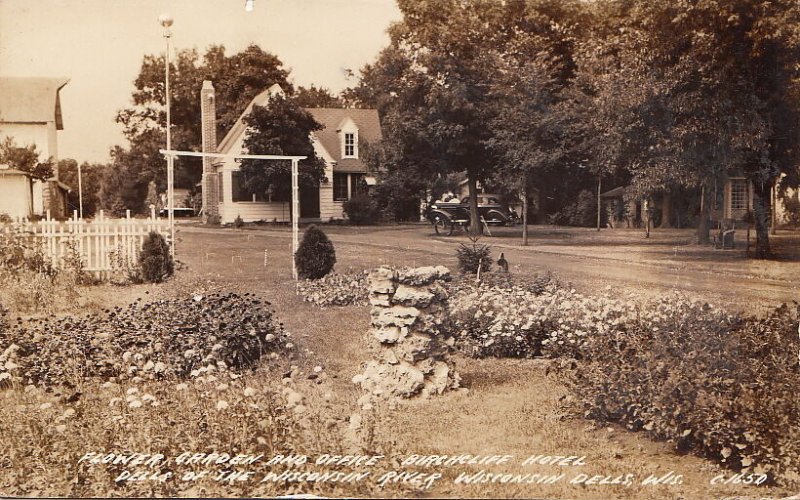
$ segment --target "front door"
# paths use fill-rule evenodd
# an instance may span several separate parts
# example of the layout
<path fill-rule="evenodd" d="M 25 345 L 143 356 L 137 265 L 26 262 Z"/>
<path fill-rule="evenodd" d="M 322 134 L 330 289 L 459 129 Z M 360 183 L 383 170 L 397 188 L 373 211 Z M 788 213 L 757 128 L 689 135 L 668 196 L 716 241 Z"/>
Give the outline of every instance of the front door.
<path fill-rule="evenodd" d="M 320 218 L 320 211 L 319 188 L 315 186 L 306 186 L 300 185 L 300 217 L 306 219 L 316 219 Z"/>

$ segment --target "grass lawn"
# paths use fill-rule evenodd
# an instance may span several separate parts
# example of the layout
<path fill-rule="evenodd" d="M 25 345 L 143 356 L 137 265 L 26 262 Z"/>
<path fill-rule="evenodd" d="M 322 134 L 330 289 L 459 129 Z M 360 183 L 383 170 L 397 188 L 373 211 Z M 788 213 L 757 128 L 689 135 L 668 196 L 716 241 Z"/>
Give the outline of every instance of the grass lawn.
<path fill-rule="evenodd" d="M 515 456 L 515 464 L 499 466 L 461 466 L 441 469 L 445 476 L 429 490 L 400 485 L 362 490 L 315 489 L 318 495 L 588 499 L 696 499 L 741 497 L 778 498 L 789 493 L 778 487 L 710 484 L 717 475 L 734 476 L 710 461 L 676 452 L 669 444 L 652 442 L 641 434 L 583 419 L 560 379 L 548 370 L 547 360 L 472 359 L 459 356 L 456 364 L 468 391 L 400 403 L 396 408 L 377 410 L 361 451 L 399 458 L 409 455 L 495 454 Z M 329 415 L 340 423 L 356 410 L 359 393 L 350 380 L 369 357 L 369 307 L 316 308 L 296 295 L 290 267 L 291 234 L 287 228 L 217 229 L 180 225 L 177 259 L 185 265 L 174 279 L 162 285 L 98 286 L 82 290 L 81 305 L 96 308 L 125 304 L 138 298 L 161 298 L 206 289 L 253 292 L 272 303 L 277 316 L 299 345 L 298 355 L 284 364 L 296 364 L 304 374 L 321 365 L 328 377 L 322 385 L 303 379 L 297 382 L 300 391 L 331 394 Z M 739 252 L 722 252 L 690 245 L 690 231 L 657 231 L 646 241 L 638 233 L 622 230 L 601 232 L 534 227 L 530 247 L 522 247 L 511 229 L 493 230 L 493 236 L 480 240 L 491 245 L 495 256 L 504 251 L 514 273 L 531 275 L 548 270 L 589 293 L 611 286 L 627 294 L 658 295 L 676 288 L 726 307 L 758 313 L 800 295 L 790 276 L 797 276 L 799 262 L 752 262 L 742 259 Z M 119 496 L 165 491 L 109 483 L 108 477 L 89 474 L 80 481 L 106 481 L 101 489 L 75 484 L 74 463 L 91 443 L 98 446 L 97 429 L 78 420 L 61 433 L 49 434 L 52 443 L 38 447 L 3 432 L 28 437 L 34 428 L 52 425 L 27 410 L 41 403 L 17 388 L 5 391 L 4 406 L 0 406 L 0 439 L 30 453 L 25 468 L 20 466 L 21 455 L 0 451 L 0 495 L 54 494 L 63 495 L 100 491 Z M 325 228 L 337 250 L 337 271 L 361 270 L 383 264 L 417 266 L 439 264 L 455 269 L 455 249 L 466 237 L 434 237 L 429 226 L 359 228 L 334 226 Z M 107 445 L 156 451 L 160 443 L 220 449 L 242 441 L 224 434 L 247 431 L 246 414 L 230 414 L 230 425 L 204 438 L 192 437 L 196 424 L 176 415 L 198 401 L 179 399 L 175 407 L 165 407 L 152 416 L 176 422 L 172 427 L 141 421 L 124 436 L 108 439 Z M 477 473 L 482 469 L 488 472 L 566 474 L 566 480 L 552 485 L 453 484 L 459 473 Z M 340 437 L 331 434 L 329 422 L 310 419 L 300 449 L 345 455 Z M 166 492 L 180 496 L 200 495 L 229 496 L 275 494 L 272 490 L 208 482 Z M 94 384 L 87 382 L 84 398 L 74 403 L 53 395 L 51 399 L 58 409 L 75 408 L 79 417 L 108 402 Z M 585 455 L 584 466 L 518 465 L 530 455 Z M 570 484 L 569 480 L 580 474 L 608 476 L 607 482 L 630 473 L 636 477 L 631 486 Z M 247 375 L 243 385 L 278 385 L 284 366 Z M 660 476 L 672 472 L 678 483 L 644 487 L 640 482 L 651 474 Z M 170 392 L 173 384 L 153 382 L 148 390 Z M 794 244 L 796 235 L 785 235 L 787 248 Z"/>

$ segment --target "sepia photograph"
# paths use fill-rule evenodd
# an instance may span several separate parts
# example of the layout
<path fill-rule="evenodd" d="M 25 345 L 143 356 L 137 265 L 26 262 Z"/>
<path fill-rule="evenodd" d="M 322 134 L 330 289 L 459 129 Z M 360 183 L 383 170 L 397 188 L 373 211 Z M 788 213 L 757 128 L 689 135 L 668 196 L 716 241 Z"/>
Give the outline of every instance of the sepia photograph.
<path fill-rule="evenodd" d="M 525 498 L 549 500 L 800 500 L 800 2 L 788 0 L 0 0 L 0 498 Z"/>

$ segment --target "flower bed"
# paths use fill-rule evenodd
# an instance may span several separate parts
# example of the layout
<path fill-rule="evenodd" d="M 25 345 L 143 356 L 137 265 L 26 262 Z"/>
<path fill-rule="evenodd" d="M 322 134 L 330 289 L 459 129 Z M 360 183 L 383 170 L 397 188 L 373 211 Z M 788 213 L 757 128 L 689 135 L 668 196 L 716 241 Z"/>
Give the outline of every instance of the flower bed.
<path fill-rule="evenodd" d="M 183 299 L 165 300 L 143 304 L 138 301 L 125 308 L 116 308 L 93 316 L 32 319 L 26 323 L 19 319 L 13 324 L 0 327 L 0 384 L 14 381 L 44 385 L 77 384 L 85 377 L 132 379 L 147 379 L 196 376 L 215 371 L 239 371 L 252 366 L 264 356 L 269 355 L 276 358 L 293 347 L 282 327 L 276 323 L 269 305 L 251 294 L 196 294 Z"/>
<path fill-rule="evenodd" d="M 304 300 L 322 307 L 332 306 L 367 305 L 368 301 L 367 278 L 369 272 L 364 271 L 354 274 L 330 274 L 315 280 L 304 280 L 297 283 L 297 290 Z"/>
<path fill-rule="evenodd" d="M 784 306 L 765 318 L 741 318 L 717 311 L 705 304 L 684 301 L 676 304 L 664 300 L 653 307 L 654 313 L 624 330 L 589 338 L 583 348 L 585 357 L 571 373 L 575 392 L 581 395 L 588 417 L 621 422 L 631 430 L 645 430 L 654 437 L 674 442 L 679 449 L 697 451 L 737 469 L 797 478 L 800 443 L 797 438 L 800 431 L 800 369 L 798 361 L 797 315 Z"/>
<path fill-rule="evenodd" d="M 588 417 L 621 423 L 631 430 L 643 430 L 658 439 L 673 441 L 678 449 L 708 456 L 738 470 L 799 479 L 800 436 L 800 367 L 796 358 L 799 349 L 797 314 L 785 305 L 766 318 L 737 316 L 675 293 L 656 301 L 640 301 L 603 296 L 585 296 L 554 282 L 543 281 L 538 287 L 510 281 L 489 283 L 464 282 L 455 287 L 450 303 L 453 323 L 462 349 L 473 356 L 546 356 L 558 359 Z"/>
<path fill-rule="evenodd" d="M 626 323 L 639 314 L 633 302 L 603 297 L 587 297 L 564 285 L 549 275 L 542 275 L 528 282 L 516 282 L 512 279 L 494 278 L 477 284 L 470 281 L 454 286 L 451 301 L 451 316 L 463 351 L 475 357 L 497 356 L 526 357 L 545 355 L 552 357 L 581 357 L 581 347 L 588 336 L 624 329 Z"/>

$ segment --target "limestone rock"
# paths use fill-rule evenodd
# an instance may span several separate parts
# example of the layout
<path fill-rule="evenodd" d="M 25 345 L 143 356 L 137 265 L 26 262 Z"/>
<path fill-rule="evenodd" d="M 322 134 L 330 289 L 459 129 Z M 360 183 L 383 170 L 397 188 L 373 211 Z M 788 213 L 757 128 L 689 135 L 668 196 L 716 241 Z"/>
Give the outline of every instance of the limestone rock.
<path fill-rule="evenodd" d="M 373 329 L 373 333 L 374 337 L 378 339 L 382 343 L 393 343 L 398 341 L 401 337 L 401 328 L 396 326 L 385 326 L 379 328 Z"/>
<path fill-rule="evenodd" d="M 427 266 L 425 267 L 406 269 L 399 271 L 396 276 L 396 279 L 399 283 L 414 286 L 420 286 L 429 284 L 438 279 L 442 279 L 446 280 L 450 279 L 450 270 L 443 266 Z"/>
<path fill-rule="evenodd" d="M 428 307 L 435 298 L 434 294 L 423 288 L 412 287 L 401 284 L 398 287 L 394 295 L 393 300 L 396 304 L 400 304 L 406 306 L 411 306 L 423 308 Z"/>
<path fill-rule="evenodd" d="M 447 335 L 447 291 L 438 281 L 449 279 L 449 269 L 439 266 L 395 271 L 384 266 L 370 273 L 371 332 L 375 341 L 369 346 L 376 358 L 366 364 L 362 373 L 352 378 L 368 394 L 364 397 L 393 400 L 393 398 L 429 397 L 457 387 L 460 380 L 452 362 L 448 358 L 453 349 L 454 339 Z M 372 408 L 372 402 L 365 399 L 361 409 Z"/>
<path fill-rule="evenodd" d="M 380 306 L 389 307 L 391 304 L 390 299 L 391 295 L 387 293 L 370 293 L 369 299 L 370 305 L 375 306 Z"/>
<path fill-rule="evenodd" d="M 413 307 L 399 306 L 394 306 L 389 308 L 385 308 L 379 311 L 377 315 L 373 315 L 372 324 L 374 327 L 397 326 L 412 326 L 416 320 L 420 315 L 419 309 Z"/>

